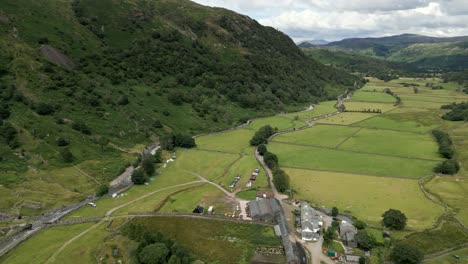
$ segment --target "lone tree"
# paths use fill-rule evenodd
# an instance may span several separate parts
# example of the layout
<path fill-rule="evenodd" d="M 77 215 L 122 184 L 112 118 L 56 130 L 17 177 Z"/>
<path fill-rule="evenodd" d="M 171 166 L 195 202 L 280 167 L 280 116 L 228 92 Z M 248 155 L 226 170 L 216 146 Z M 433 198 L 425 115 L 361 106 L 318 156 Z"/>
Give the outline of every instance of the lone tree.
<path fill-rule="evenodd" d="M 145 183 L 146 179 L 143 171 L 139 169 L 132 172 L 131 179 L 134 184 L 141 185 Z"/>
<path fill-rule="evenodd" d="M 390 254 L 390 258 L 396 263 L 399 264 L 415 264 L 420 263 L 423 259 L 424 255 L 420 249 L 414 246 L 407 243 L 400 243 L 396 245 L 395 246 Z"/>
<path fill-rule="evenodd" d="M 168 256 L 170 252 L 166 245 L 162 243 L 155 243 L 147 246 L 143 248 L 143 249 L 138 256 L 140 263 L 147 264 L 161 264 L 166 263 L 167 256 Z"/>
<path fill-rule="evenodd" d="M 401 230 L 406 226 L 407 218 L 401 211 L 393 209 L 389 209 L 389 210 L 385 212 L 382 216 L 383 218 L 382 222 L 384 226 L 388 228 L 397 230 Z"/>
<path fill-rule="evenodd" d="M 339 214 L 339 211 L 337 207 L 333 207 L 331 213 L 332 216 L 335 217 Z"/>

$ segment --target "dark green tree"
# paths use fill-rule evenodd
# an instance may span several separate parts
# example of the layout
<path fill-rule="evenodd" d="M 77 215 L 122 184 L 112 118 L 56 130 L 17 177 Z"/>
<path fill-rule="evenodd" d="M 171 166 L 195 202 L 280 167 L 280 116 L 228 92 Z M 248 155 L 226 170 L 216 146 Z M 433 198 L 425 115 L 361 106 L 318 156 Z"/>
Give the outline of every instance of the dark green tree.
<path fill-rule="evenodd" d="M 359 230 L 365 229 L 367 225 L 364 221 L 361 220 L 357 220 L 352 224 Z"/>
<path fill-rule="evenodd" d="M 131 176 L 131 179 L 134 184 L 141 185 L 145 183 L 146 182 L 146 178 L 144 172 L 140 169 L 136 169 L 138 170 L 134 170 Z"/>
<path fill-rule="evenodd" d="M 359 264 L 366 264 L 367 260 L 366 261 L 366 257 L 362 256 L 360 256 L 359 259 Z"/>
<path fill-rule="evenodd" d="M 153 156 L 149 154 L 150 155 L 144 155 L 141 162 L 141 166 L 145 173 L 149 176 L 153 175 L 153 174 L 155 171 L 154 160 Z"/>
<path fill-rule="evenodd" d="M 65 146 L 69 145 L 69 141 L 67 139 L 60 137 L 58 138 L 57 138 L 56 142 L 57 146 Z"/>
<path fill-rule="evenodd" d="M 109 186 L 104 184 L 102 185 L 101 185 L 97 188 L 96 192 L 96 196 L 100 197 L 108 193 L 109 191 Z"/>
<path fill-rule="evenodd" d="M 154 243 L 156 244 L 151 244 L 143 248 L 143 250 L 139 253 L 138 258 L 141 264 L 161 264 L 166 263 L 167 256 L 169 255 L 169 250 L 165 244 L 161 243 Z"/>
<path fill-rule="evenodd" d="M 261 127 L 256 133 L 255 133 L 253 137 L 250 141 L 250 145 L 253 146 L 257 146 L 261 144 L 266 144 L 268 140 L 268 138 L 274 134 L 275 130 L 269 125 Z"/>
<path fill-rule="evenodd" d="M 358 244 L 358 247 L 365 250 L 369 250 L 376 246 L 377 244 L 376 238 L 370 234 L 365 230 L 358 230 L 358 231 L 355 238 Z"/>
<path fill-rule="evenodd" d="M 385 212 L 382 216 L 383 218 L 382 222 L 385 227 L 396 230 L 401 230 L 406 226 L 407 218 L 400 210 L 390 209 L 389 210 Z"/>
<path fill-rule="evenodd" d="M 394 247 L 390 255 L 390 258 L 397 264 L 417 264 L 422 262 L 424 255 L 422 251 L 417 247 L 407 243 L 399 243 L 394 246 Z"/>
<path fill-rule="evenodd" d="M 159 163 L 163 162 L 162 151 L 162 150 L 160 147 L 155 153 L 154 157 L 154 161 L 155 163 Z"/>
<path fill-rule="evenodd" d="M 337 238 L 336 230 L 334 228 L 330 227 L 323 233 L 324 244 L 329 245 L 330 245 L 333 240 Z"/>
<path fill-rule="evenodd" d="M 451 160 L 446 160 L 434 168 L 434 172 L 443 174 L 452 175 L 456 174 L 460 169 L 460 167 L 459 162 L 455 159 L 449 159 Z"/>
<path fill-rule="evenodd" d="M 285 171 L 282 170 L 278 168 L 274 168 L 272 172 L 273 176 L 273 181 L 275 186 L 279 192 L 283 192 L 283 193 L 290 188 L 289 185 L 289 178 Z"/>
<path fill-rule="evenodd" d="M 74 158 L 73 154 L 71 152 L 68 148 L 63 148 L 65 149 L 60 150 L 59 154 L 63 162 L 68 163 L 69 163 L 73 162 Z"/>
<path fill-rule="evenodd" d="M 264 159 L 265 164 L 271 169 L 274 169 L 278 164 L 278 157 L 274 154 L 270 152 L 266 152 L 263 157 Z"/>
<path fill-rule="evenodd" d="M 257 150 L 259 154 L 259 155 L 263 156 L 267 151 L 267 148 L 265 144 L 260 144 L 257 148 Z"/>

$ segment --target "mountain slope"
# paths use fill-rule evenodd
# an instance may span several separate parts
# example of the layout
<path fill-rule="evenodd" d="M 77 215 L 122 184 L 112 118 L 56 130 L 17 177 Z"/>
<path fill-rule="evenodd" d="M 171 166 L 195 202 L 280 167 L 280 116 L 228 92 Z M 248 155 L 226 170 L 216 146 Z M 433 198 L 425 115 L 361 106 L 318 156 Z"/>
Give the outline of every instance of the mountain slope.
<path fill-rule="evenodd" d="M 25 215 L 42 213 L 46 210 L 79 200 L 96 189 L 98 183 L 106 184 L 137 158 L 132 153 L 170 131 L 188 132 L 193 134 L 227 128 L 249 117 L 274 113 L 278 111 L 300 108 L 311 101 L 333 97 L 360 82 L 359 78 L 325 66 L 305 56 L 286 35 L 271 28 L 264 27 L 249 18 L 224 9 L 209 8 L 184 0 L 83 0 L 79 1 L 8 0 L 0 2 L 0 55 L 1 101 L 0 116 L 2 120 L 0 131 L 0 211 L 13 215 Z"/>
<path fill-rule="evenodd" d="M 349 52 L 361 55 L 387 59 L 392 61 L 410 63 L 412 66 L 425 69 L 459 70 L 467 67 L 468 55 L 467 42 L 468 44 L 468 36 L 445 38 L 439 38 L 410 34 L 404 34 L 402 35 L 378 38 L 355 38 L 329 43 L 323 47 L 327 49 L 336 51 L 336 50 Z"/>

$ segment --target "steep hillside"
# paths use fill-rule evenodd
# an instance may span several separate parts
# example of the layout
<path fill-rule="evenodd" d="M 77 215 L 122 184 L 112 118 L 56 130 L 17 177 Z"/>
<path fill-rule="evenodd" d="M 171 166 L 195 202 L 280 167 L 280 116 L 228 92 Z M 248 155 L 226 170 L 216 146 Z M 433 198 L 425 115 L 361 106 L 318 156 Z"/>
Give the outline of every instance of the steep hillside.
<path fill-rule="evenodd" d="M 392 61 L 409 63 L 413 66 L 418 68 L 425 69 L 460 70 L 467 67 L 468 55 L 467 45 L 468 41 L 468 36 L 445 38 L 439 38 L 410 34 L 404 34 L 402 35 L 378 38 L 353 38 L 335 42 L 331 42 L 323 47 L 329 50 L 350 52 L 355 54 L 374 57 L 387 59 Z"/>
<path fill-rule="evenodd" d="M 271 28 L 263 27 L 254 20 L 227 10 L 209 8 L 183 0 L 91 0 L 69 1 L 27 0 L 6 0 L 0 2 L 0 55 L 1 101 L 0 116 L 2 120 L 0 130 L 0 212 L 10 215 L 26 215 L 42 213 L 48 209 L 79 200 L 96 189 L 99 184 L 105 185 L 136 158 L 135 152 L 165 133 L 179 131 L 193 134 L 230 127 L 249 117 L 300 108 L 308 102 L 332 97 L 360 82 L 359 78 L 323 65 L 305 56 L 286 35 Z"/>
<path fill-rule="evenodd" d="M 386 79 L 386 76 L 394 76 L 398 75 L 403 76 L 409 76 L 417 74 L 416 69 L 407 64 L 387 61 L 383 59 L 354 54 L 341 51 L 334 51 L 318 48 L 307 48 L 303 49 L 304 53 L 314 59 L 324 64 L 339 68 L 349 72 L 358 73 L 368 76 L 376 77 L 380 79 Z"/>

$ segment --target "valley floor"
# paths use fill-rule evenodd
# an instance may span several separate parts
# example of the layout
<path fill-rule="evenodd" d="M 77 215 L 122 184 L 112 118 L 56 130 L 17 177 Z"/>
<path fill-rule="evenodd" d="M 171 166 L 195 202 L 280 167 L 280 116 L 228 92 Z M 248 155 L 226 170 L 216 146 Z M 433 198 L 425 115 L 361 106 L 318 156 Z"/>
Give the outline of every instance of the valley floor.
<path fill-rule="evenodd" d="M 310 111 L 279 115 L 255 120 L 243 128 L 196 137 L 197 148 L 188 150 L 180 149 L 176 151 L 177 159 L 162 169 L 147 186 L 134 186 L 117 198 L 107 196 L 96 201 L 96 207 L 86 206 L 68 215 L 62 220 L 69 225 L 52 226 L 40 232 L 0 259 L 1 263 L 73 263 L 94 262 L 111 263 L 119 259 L 126 263 L 135 257 L 129 253 L 133 243 L 115 231 L 128 220 L 139 217 L 138 221 L 148 221 L 143 216 L 154 216 L 162 213 L 183 214 L 191 213 L 197 205 L 212 206 L 217 217 L 244 214 L 236 209 L 239 202 L 256 198 L 257 191 L 272 191 L 267 172 L 262 169 L 252 187 L 245 187 L 253 170 L 261 167 L 255 156 L 255 149 L 248 144 L 251 137 L 262 125 L 270 125 L 283 131 L 269 141 L 268 150 L 278 155 L 280 165 L 290 176 L 292 199 L 306 200 L 315 206 L 337 207 L 344 213 L 364 221 L 377 229 L 368 229 L 381 242 L 380 221 L 382 213 L 391 208 L 402 210 L 408 217 L 407 229 L 391 234 L 398 239 L 408 239 L 422 246 L 427 255 L 452 247 L 450 240 L 460 243 L 468 243 L 468 231 L 461 224 L 468 225 L 468 209 L 465 202 L 467 196 L 468 168 L 466 137 L 466 123 L 444 121 L 439 117 L 443 112 L 439 106 L 455 101 L 468 100 L 468 96 L 461 93 L 451 84 L 444 85 L 444 90 L 432 90 L 424 85 L 427 80 L 402 79 L 386 83 L 373 79 L 344 103 L 348 112 L 338 113 L 334 106 L 337 102 L 324 102 L 317 105 Z M 190 247 L 191 253 L 206 261 L 214 261 L 222 259 L 224 263 L 240 263 L 252 258 L 256 246 L 262 243 L 243 231 L 231 233 L 232 230 L 244 230 L 242 222 L 233 223 L 231 230 L 224 229 L 206 219 L 200 218 L 195 221 L 210 243 L 210 249 Z M 455 176 L 433 175 L 432 169 L 443 160 L 437 152 L 437 146 L 430 133 L 435 128 L 446 130 L 452 135 L 463 169 Z M 201 243 L 194 234 L 169 227 L 167 234 L 186 245 Z M 184 219 L 175 217 L 156 220 L 150 225 L 158 231 L 172 221 L 187 225 Z M 273 241 L 271 245 L 279 245 L 279 240 L 272 237 L 272 227 L 257 226 L 263 233 L 264 238 Z M 384 92 L 384 88 L 389 88 L 403 99 L 400 105 L 395 105 L 395 98 Z M 435 246 L 427 243 L 440 233 L 439 228 L 445 233 Z M 419 87 L 416 95 L 412 87 L 404 87 L 400 82 L 413 83 Z M 232 246 L 229 260 L 219 253 Z M 115 257 L 111 256 L 112 248 L 120 248 L 121 255 Z M 238 174 L 241 178 L 234 188 L 228 187 Z M 205 233 L 211 227 L 217 235 Z"/>

